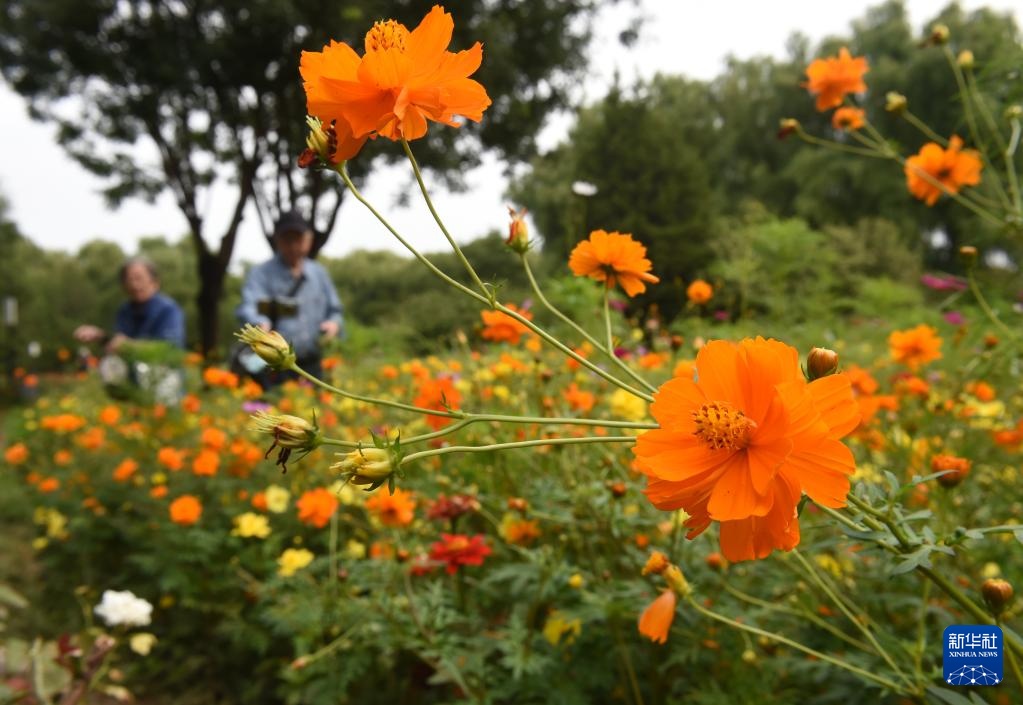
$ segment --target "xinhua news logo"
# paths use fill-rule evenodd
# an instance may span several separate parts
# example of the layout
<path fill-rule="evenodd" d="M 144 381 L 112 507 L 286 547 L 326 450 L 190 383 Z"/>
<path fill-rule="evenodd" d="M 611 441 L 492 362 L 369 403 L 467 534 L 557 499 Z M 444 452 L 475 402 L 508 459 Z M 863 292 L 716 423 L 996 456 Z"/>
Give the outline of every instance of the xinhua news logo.
<path fill-rule="evenodd" d="M 944 643 L 943 666 L 945 684 L 956 686 L 973 686 L 998 685 L 1003 680 L 1003 634 L 1001 628 L 991 625 L 952 625 L 945 629 L 943 639 Z"/>

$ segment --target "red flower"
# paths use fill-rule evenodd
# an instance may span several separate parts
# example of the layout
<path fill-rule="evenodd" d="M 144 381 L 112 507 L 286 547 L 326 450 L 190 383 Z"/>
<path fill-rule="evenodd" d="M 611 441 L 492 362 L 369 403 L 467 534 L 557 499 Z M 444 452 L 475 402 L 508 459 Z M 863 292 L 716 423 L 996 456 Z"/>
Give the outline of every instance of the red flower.
<path fill-rule="evenodd" d="M 471 537 L 460 534 L 447 534 L 441 533 L 442 540 L 431 545 L 430 559 L 445 563 L 448 574 L 455 574 L 461 565 L 482 565 L 484 558 L 493 552 L 485 542 L 485 538 L 481 533 Z"/>

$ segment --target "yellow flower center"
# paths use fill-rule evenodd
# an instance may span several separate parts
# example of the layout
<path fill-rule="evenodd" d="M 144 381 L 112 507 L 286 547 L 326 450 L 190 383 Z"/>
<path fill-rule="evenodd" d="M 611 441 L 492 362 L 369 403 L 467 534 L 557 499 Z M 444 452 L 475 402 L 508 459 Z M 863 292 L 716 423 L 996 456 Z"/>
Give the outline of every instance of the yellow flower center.
<path fill-rule="evenodd" d="M 406 43 L 410 34 L 409 30 L 403 25 L 392 19 L 377 22 L 365 36 L 365 52 L 376 51 L 382 51 L 394 48 L 403 53 L 406 48 Z"/>
<path fill-rule="evenodd" d="M 751 433 L 756 427 L 756 423 L 726 402 L 709 402 L 692 413 L 696 428 L 695 435 L 710 448 L 716 450 L 724 449 L 735 450 L 743 449 L 748 445 Z"/>

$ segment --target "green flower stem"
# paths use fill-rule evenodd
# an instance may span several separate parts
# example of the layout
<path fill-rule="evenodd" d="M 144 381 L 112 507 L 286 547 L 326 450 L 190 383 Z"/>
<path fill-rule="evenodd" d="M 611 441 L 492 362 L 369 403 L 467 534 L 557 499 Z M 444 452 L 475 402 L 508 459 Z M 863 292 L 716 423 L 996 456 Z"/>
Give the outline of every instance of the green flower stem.
<path fill-rule="evenodd" d="M 492 444 L 480 446 L 451 446 L 412 453 L 401 459 L 401 466 L 428 457 L 455 453 L 465 453 L 499 451 L 503 450 L 542 446 L 570 445 L 601 443 L 634 443 L 636 438 L 632 436 L 590 436 L 592 437 L 539 439 L 535 440 Z"/>
<path fill-rule="evenodd" d="M 399 234 L 397 230 L 376 210 L 354 185 L 347 171 L 347 166 L 343 164 L 337 169 L 340 176 L 355 198 L 366 207 L 389 232 L 424 265 L 434 274 L 452 286 L 483 304 L 490 305 L 489 298 L 467 287 L 446 274 L 419 252 Z"/>
<path fill-rule="evenodd" d="M 930 568 L 920 565 L 914 569 L 929 579 L 973 617 L 986 624 L 994 624 L 995 620 L 979 605 L 965 594 L 946 577 Z M 887 527 L 903 549 L 913 549 L 912 545 L 902 528 L 889 517 L 855 495 L 851 493 L 848 496 L 849 502 L 866 514 L 865 523 L 877 530 Z M 1018 654 L 1023 654 L 1023 644 L 1011 634 L 1006 634 L 1005 643 Z M 899 553 L 903 552 L 895 549 Z"/>
<path fill-rule="evenodd" d="M 474 282 L 488 299 L 492 301 L 494 295 L 492 289 L 486 287 L 446 227 L 435 208 L 426 186 L 419 166 L 406 139 L 403 137 L 401 141 L 404 150 L 410 162 L 418 184 L 425 201 L 435 221 L 453 249 L 457 257 L 465 268 Z"/>
<path fill-rule="evenodd" d="M 797 134 L 804 141 L 810 144 L 841 152 L 849 153 L 861 156 L 876 158 L 888 158 L 888 155 L 875 149 L 867 149 L 850 146 L 831 140 L 816 137 L 804 132 L 801 128 Z"/>
<path fill-rule="evenodd" d="M 614 352 L 614 341 L 613 336 L 609 302 L 610 298 L 610 291 L 609 287 L 605 286 L 603 301 L 603 314 L 605 326 L 606 344 L 607 349 L 613 356 Z"/>
<path fill-rule="evenodd" d="M 491 307 L 513 318 L 528 328 L 554 347 L 580 364 L 612 384 L 648 402 L 653 402 L 653 398 L 649 393 L 641 391 L 617 378 L 587 359 L 581 356 L 554 337 L 525 317 L 519 312 L 511 309 L 500 303 L 496 303 Z"/>
<path fill-rule="evenodd" d="M 970 266 L 967 272 L 967 278 L 970 289 L 980 307 L 985 314 L 1009 339 L 1014 340 L 1018 339 L 1016 333 L 1005 324 L 991 307 L 976 281 L 974 274 L 974 267 Z"/>
<path fill-rule="evenodd" d="M 514 318 L 554 347 L 580 364 L 609 382 L 649 402 L 653 400 L 652 396 L 634 388 L 577 354 L 554 337 L 520 314 L 497 302 L 489 292 L 486 296 L 475 291 L 458 282 L 442 271 L 407 242 L 387 220 L 365 198 L 354 185 L 347 172 L 346 166 L 342 165 L 339 169 L 339 174 L 352 193 L 413 255 L 433 273 L 445 282 L 479 302 Z"/>
<path fill-rule="evenodd" d="M 1015 164 L 1015 153 L 1019 145 L 1021 133 L 1021 121 L 1017 118 L 1012 119 L 1012 130 L 1009 143 L 1004 152 L 1008 180 L 1013 202 L 1016 219 L 1023 219 L 1023 197 L 1020 187 Z"/>
<path fill-rule="evenodd" d="M 800 619 L 805 619 L 861 651 L 868 653 L 871 649 L 870 645 L 851 636 L 809 611 L 794 609 L 783 604 L 761 599 L 743 592 L 731 586 L 726 581 L 721 584 L 726 592 L 743 601 L 767 610 L 780 612 L 794 616 Z"/>
<path fill-rule="evenodd" d="M 948 147 L 948 140 L 934 132 L 929 126 L 907 109 L 902 113 L 902 117 L 908 122 L 915 127 L 930 140 L 937 143 L 943 147 Z"/>
<path fill-rule="evenodd" d="M 829 599 L 833 601 L 840 610 L 853 625 L 858 628 L 871 645 L 876 653 L 882 657 L 894 673 L 898 674 L 912 687 L 912 681 L 904 675 L 893 659 L 877 640 L 869 626 L 863 623 L 844 600 L 838 596 L 828 583 L 813 566 L 797 549 L 793 549 L 791 553 L 797 560 L 816 585 Z M 863 611 L 859 610 L 860 614 L 866 616 Z"/>
<path fill-rule="evenodd" d="M 534 293 L 543 305 L 560 320 L 574 329 L 598 350 L 605 353 L 608 357 L 613 362 L 636 382 L 651 392 L 656 392 L 658 388 L 650 383 L 620 358 L 615 355 L 613 349 L 605 349 L 604 345 L 583 328 L 553 305 L 543 293 L 533 273 L 527 257 L 524 253 L 521 257 L 524 268 Z"/>
<path fill-rule="evenodd" d="M 965 69 L 963 72 L 966 83 L 969 89 L 970 98 L 974 101 L 980 115 L 989 131 L 993 136 L 999 149 L 1004 153 L 1006 149 L 1006 141 L 999 128 L 987 104 L 983 99 L 983 95 L 978 86 L 972 69 Z"/>
<path fill-rule="evenodd" d="M 1007 652 L 1008 659 L 1010 667 L 1016 679 L 1018 688 L 1023 689 L 1023 671 L 1021 671 L 1020 665 L 1011 648 Z M 1000 627 L 1003 626 L 1001 618 L 995 618 L 995 624 Z"/>
<path fill-rule="evenodd" d="M 906 695 L 914 692 L 905 690 L 900 684 L 867 671 L 835 657 L 822 653 L 784 636 L 739 622 L 704 607 L 697 602 L 691 594 L 685 598 L 690 606 L 703 615 L 713 620 L 720 622 L 738 630 L 766 638 L 785 645 L 855 674 L 866 680 L 873 682 L 886 688 L 895 693 Z"/>

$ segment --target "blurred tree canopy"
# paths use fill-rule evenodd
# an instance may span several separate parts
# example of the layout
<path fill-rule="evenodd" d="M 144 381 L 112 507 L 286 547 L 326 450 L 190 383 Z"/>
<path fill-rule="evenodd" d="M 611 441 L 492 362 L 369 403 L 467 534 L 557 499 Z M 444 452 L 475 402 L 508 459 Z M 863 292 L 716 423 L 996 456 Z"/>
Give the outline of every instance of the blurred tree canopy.
<path fill-rule="evenodd" d="M 648 246 L 660 283 L 639 304 L 658 303 L 664 313 L 676 312 L 682 301 L 677 284 L 705 274 L 711 264 L 729 256 L 720 246 L 723 234 L 754 202 L 779 218 L 799 218 L 813 233 L 835 227 L 857 230 L 868 220 L 904 252 L 925 253 L 929 265 L 956 271 L 954 252 L 963 242 L 1004 248 L 1018 261 L 1023 252 L 1018 237 L 1014 241 L 946 198 L 931 209 L 908 195 L 902 170 L 895 162 L 841 155 L 791 138 L 776 139 L 780 118 L 794 117 L 812 134 L 843 142 L 848 136 L 830 127 L 831 113 L 818 113 L 804 86 L 806 68 L 815 56 L 834 55 L 843 46 L 869 59 L 868 92 L 860 102 L 870 119 L 902 154 L 913 154 L 928 140 L 911 125 L 885 111 L 885 93 L 895 90 L 907 96 L 911 110 L 930 124 L 938 134 L 970 137 L 963 120 L 956 82 L 940 47 L 920 46 L 902 1 L 892 0 L 868 10 L 852 27 L 850 36 L 827 38 L 814 53 L 804 36 L 791 37 L 786 58 L 730 59 L 721 75 L 709 82 L 660 75 L 626 90 L 617 85 L 606 98 L 582 110 L 566 142 L 532 161 L 532 168 L 513 183 L 510 195 L 531 211 L 547 252 L 560 260 L 593 229 L 628 231 Z M 991 114 L 1001 116 L 1006 106 L 1023 100 L 1023 46 L 1013 16 L 984 8 L 968 13 L 952 3 L 925 25 L 941 22 L 949 26 L 953 53 L 969 48 L 976 56 L 978 82 L 990 100 Z M 833 248 L 834 238 L 799 237 L 792 240 L 810 247 L 819 264 L 828 260 L 815 247 Z M 933 231 L 943 231 L 949 241 L 943 250 L 923 249 L 920 242 Z M 599 188 L 596 196 L 586 199 L 572 193 L 574 181 L 588 181 Z"/>
<path fill-rule="evenodd" d="M 238 228 L 248 203 L 254 202 L 267 235 L 276 216 L 300 203 L 313 213 L 320 247 L 331 232 L 343 196 L 332 181 L 314 171 L 298 172 L 294 162 L 305 143 L 305 99 L 297 68 L 302 50 L 318 50 L 332 38 L 358 46 L 374 20 L 391 17 L 413 28 L 434 3 L 424 0 L 396 4 L 372 0 L 349 0 L 329 5 L 315 0 L 7 0 L 0 10 L 0 71 L 15 90 L 29 101 L 32 116 L 57 123 L 60 142 L 77 162 L 107 180 L 106 196 L 115 204 L 131 196 L 152 199 L 169 188 L 185 218 L 197 253 L 199 331 L 204 352 L 217 343 L 217 312 Z M 589 0 L 543 3 L 512 0 L 451 0 L 445 6 L 457 19 L 452 47 L 463 48 L 480 39 L 486 47 L 484 65 L 477 75 L 494 100 L 483 125 L 454 130 L 433 130 L 416 148 L 420 161 L 454 181 L 489 148 L 511 162 L 533 155 L 534 138 L 549 112 L 567 106 L 574 81 L 585 66 L 592 18 L 600 5 Z M 213 184 L 221 180 L 233 185 L 233 215 L 223 230 L 215 234 L 204 217 Z M 355 176 L 369 171 L 375 156 L 398 157 L 402 152 L 376 143 L 350 165 Z"/>

